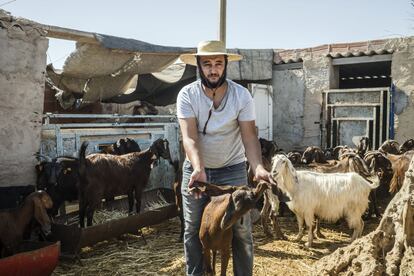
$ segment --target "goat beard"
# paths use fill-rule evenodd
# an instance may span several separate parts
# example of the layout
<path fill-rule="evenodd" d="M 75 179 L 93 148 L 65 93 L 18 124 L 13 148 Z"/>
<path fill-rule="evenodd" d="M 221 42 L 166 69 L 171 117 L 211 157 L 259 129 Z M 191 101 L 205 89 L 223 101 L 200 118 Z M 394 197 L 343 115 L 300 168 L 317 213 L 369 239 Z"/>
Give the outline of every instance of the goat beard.
<path fill-rule="evenodd" d="M 292 191 L 293 187 L 295 187 L 298 181 L 298 180 L 295 168 L 289 168 L 291 167 L 287 164 L 286 163 L 281 171 L 280 180 L 281 185 L 278 186 L 283 193 L 291 193 Z"/>

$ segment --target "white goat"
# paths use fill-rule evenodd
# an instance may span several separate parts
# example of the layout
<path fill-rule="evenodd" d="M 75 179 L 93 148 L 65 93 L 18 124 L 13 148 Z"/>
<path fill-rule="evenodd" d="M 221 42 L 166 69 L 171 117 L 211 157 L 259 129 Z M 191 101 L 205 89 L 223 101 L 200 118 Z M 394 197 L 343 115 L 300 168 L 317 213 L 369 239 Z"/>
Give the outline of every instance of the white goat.
<path fill-rule="evenodd" d="M 312 247 L 313 237 L 312 232 L 314 217 L 334 222 L 340 218 L 345 217 L 350 228 L 354 229 L 351 242 L 362 235 L 363 228 L 364 224 L 361 218 L 368 205 L 368 197 L 371 189 L 378 187 L 378 177 L 372 184 L 356 173 L 334 173 L 328 174 L 305 171 L 296 171 L 288 158 L 283 155 L 275 155 L 272 161 L 272 168 L 271 173 L 279 188 L 291 198 L 291 201 L 287 202 L 288 207 L 295 213 L 298 222 L 299 232 L 296 241 L 299 241 L 303 236 L 303 226 L 304 220 L 309 231 L 308 234 L 308 241 L 305 245 L 308 247 Z"/>

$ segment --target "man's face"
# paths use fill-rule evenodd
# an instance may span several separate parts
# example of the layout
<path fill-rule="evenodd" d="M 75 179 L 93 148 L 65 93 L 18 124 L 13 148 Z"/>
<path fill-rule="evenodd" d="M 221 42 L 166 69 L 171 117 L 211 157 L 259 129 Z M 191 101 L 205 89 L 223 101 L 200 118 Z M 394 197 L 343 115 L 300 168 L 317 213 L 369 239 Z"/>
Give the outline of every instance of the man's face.
<path fill-rule="evenodd" d="M 218 82 L 220 78 L 223 74 L 225 67 L 225 58 L 222 54 L 218 56 L 201 56 L 200 59 L 201 68 L 205 76 L 210 83 L 214 84 L 218 83 Z"/>

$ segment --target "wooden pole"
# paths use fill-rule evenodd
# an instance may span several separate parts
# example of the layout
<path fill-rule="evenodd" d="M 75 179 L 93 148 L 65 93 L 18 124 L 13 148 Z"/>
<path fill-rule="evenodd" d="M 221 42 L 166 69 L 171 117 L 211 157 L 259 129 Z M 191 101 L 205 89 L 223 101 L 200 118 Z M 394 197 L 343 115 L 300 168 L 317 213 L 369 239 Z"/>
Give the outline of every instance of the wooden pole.
<path fill-rule="evenodd" d="M 228 1 L 224 0 L 219 0 L 219 40 L 223 42 L 225 47 L 226 47 L 226 2 Z"/>

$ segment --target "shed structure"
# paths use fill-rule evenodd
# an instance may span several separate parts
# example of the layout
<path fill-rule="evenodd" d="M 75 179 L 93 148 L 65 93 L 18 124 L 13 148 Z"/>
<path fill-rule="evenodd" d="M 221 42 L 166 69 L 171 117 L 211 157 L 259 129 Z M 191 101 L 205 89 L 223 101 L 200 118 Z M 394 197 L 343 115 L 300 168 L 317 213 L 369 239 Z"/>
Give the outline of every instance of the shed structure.
<path fill-rule="evenodd" d="M 310 48 L 290 50 L 274 50 L 274 59 L 272 83 L 274 92 L 273 137 L 280 147 L 286 150 L 303 150 L 306 146 L 313 145 L 325 147 L 333 147 L 340 144 L 355 146 L 361 136 L 368 136 L 371 140 L 371 148 L 377 148 L 386 139 L 394 139 L 401 143 L 407 139 L 414 137 L 414 125 L 410 123 L 414 115 L 413 100 L 414 71 L 413 64 L 414 52 L 413 48 L 414 42 L 413 37 L 399 38 L 351 43 L 331 44 Z"/>

